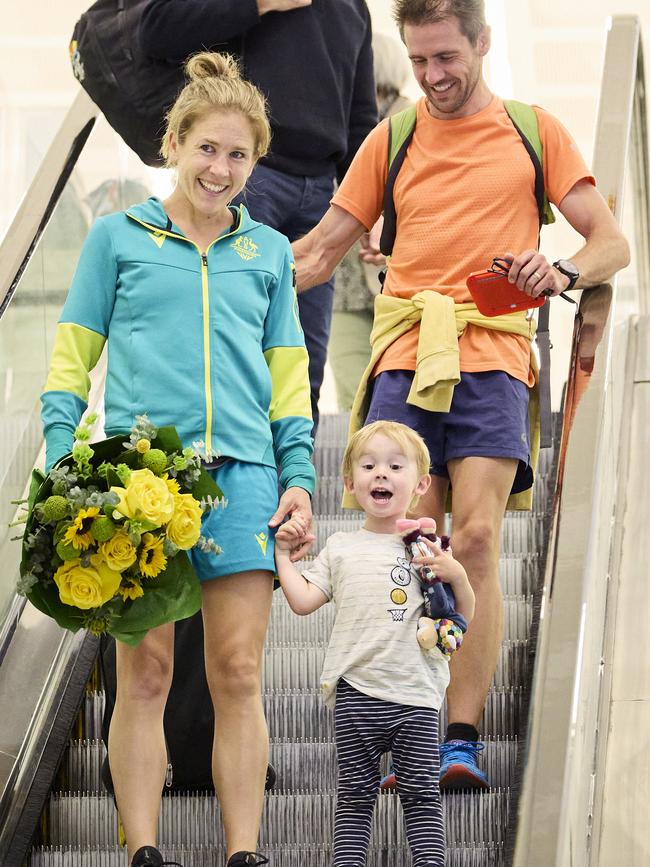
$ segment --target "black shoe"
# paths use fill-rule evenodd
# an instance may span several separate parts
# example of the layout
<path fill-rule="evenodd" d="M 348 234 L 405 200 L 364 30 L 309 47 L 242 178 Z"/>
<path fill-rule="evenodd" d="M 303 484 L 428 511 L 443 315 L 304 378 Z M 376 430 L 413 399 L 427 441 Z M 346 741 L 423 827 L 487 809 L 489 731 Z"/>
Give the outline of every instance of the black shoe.
<path fill-rule="evenodd" d="M 227 867 L 253 867 L 257 867 L 259 865 L 269 864 L 268 859 L 257 853 L 244 851 L 240 851 L 231 856 L 227 863 Z"/>
<path fill-rule="evenodd" d="M 131 867 L 182 867 L 182 865 L 174 861 L 165 861 L 158 849 L 152 846 L 145 846 L 136 851 L 131 862 Z"/>

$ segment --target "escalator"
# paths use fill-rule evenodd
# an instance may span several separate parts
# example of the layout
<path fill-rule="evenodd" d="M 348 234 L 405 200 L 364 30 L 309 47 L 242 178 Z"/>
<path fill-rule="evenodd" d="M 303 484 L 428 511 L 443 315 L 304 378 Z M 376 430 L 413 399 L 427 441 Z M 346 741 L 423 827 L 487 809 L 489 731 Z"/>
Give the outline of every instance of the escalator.
<path fill-rule="evenodd" d="M 304 619 L 293 615 L 280 593 L 275 594 L 264 662 L 263 687 L 271 743 L 270 758 L 278 776 L 274 790 L 267 795 L 259 845 L 278 867 L 330 864 L 336 780 L 333 715 L 322 706 L 318 685 L 326 646 L 333 619 L 333 606 L 326 606 Z M 534 592 L 543 571 L 544 512 L 539 507 L 532 513 L 509 513 L 504 525 L 501 579 L 505 597 L 505 638 L 481 730 L 486 734 L 485 766 L 493 788 L 483 793 L 451 793 L 445 796 L 450 867 L 505 864 L 504 849 L 519 735 L 524 714 Z M 79 867 L 83 864 L 126 865 L 126 857 L 119 847 L 117 817 L 113 802 L 101 784 L 100 771 L 104 753 L 100 729 L 103 694 L 92 689 L 86 696 L 79 724 L 84 739 L 70 741 L 59 778 L 43 815 L 49 846 L 34 849 L 29 867 Z M 212 796 L 187 793 L 164 797 L 159 831 L 161 848 L 168 858 L 193 867 L 226 863 L 217 803 Z M 341 481 L 338 473 L 347 431 L 347 417 L 325 414 L 317 439 L 316 462 L 319 483 L 314 502 L 318 551 L 328 534 L 360 526 L 361 518 L 355 513 L 343 513 L 339 508 Z M 394 793 L 382 793 L 377 806 L 369 864 L 402 867 L 410 863 L 398 798 Z M 550 453 L 545 451 L 536 485 L 537 503 L 549 501 Z"/>
<path fill-rule="evenodd" d="M 615 312 L 611 287 L 600 287 L 583 295 L 577 318 L 564 410 L 557 420 L 556 450 L 541 453 L 533 513 L 508 513 L 504 525 L 500 574 L 505 600 L 505 636 L 500 658 L 481 727 L 487 745 L 481 761 L 493 785 L 489 792 L 445 794 L 449 867 L 549 867 L 592 862 L 594 802 L 575 795 L 594 790 L 592 741 L 600 728 L 602 701 L 598 696 L 586 707 L 581 691 L 602 658 L 604 627 L 596 617 L 575 637 L 586 599 L 565 590 L 583 565 L 569 544 L 584 541 L 580 526 L 592 527 L 591 501 L 574 504 L 572 491 L 601 476 L 601 462 L 623 437 L 598 438 L 594 429 L 610 404 Z M 0 591 L 0 861 L 3 867 L 113 867 L 127 864 L 125 849 L 120 848 L 115 807 L 99 781 L 104 748 L 100 740 L 103 693 L 94 663 L 98 643 L 91 636 L 66 634 L 12 593 L 16 573 L 20 547 L 0 534 L 3 575 Z M 52 183 L 36 178 L 46 200 L 29 208 L 41 216 L 17 220 L 27 237 L 0 246 L 0 335 L 5 367 L 10 356 L 19 380 L 10 410 L 2 416 L 1 516 L 4 526 L 12 518 L 9 500 L 19 498 L 41 445 L 37 398 L 45 376 L 56 320 L 85 229 L 70 233 L 74 165 L 92 156 L 94 108 L 81 96 L 66 137 L 62 129 L 59 158 L 47 157 Z M 271 760 L 279 775 L 274 789 L 267 795 L 260 844 L 276 867 L 329 864 L 334 810 L 335 764 L 332 715 L 322 707 L 317 684 L 333 613 L 329 605 L 305 619 L 294 616 L 276 593 L 265 654 L 264 699 L 271 739 Z M 638 22 L 625 16 L 612 27 L 608 43 L 608 62 L 630 70 L 616 79 L 616 111 L 601 99 L 602 143 L 597 147 L 595 173 L 615 212 L 622 197 L 621 186 L 630 129 L 646 124 L 639 85 Z M 188 867 L 206 867 L 226 862 L 217 801 L 207 794 L 189 793 L 164 796 L 160 826 L 161 850 Z M 314 500 L 318 537 L 315 551 L 332 532 L 358 526 L 358 515 L 339 511 L 339 467 L 347 426 L 345 417 L 324 415 L 315 449 L 319 484 Z M 371 867 L 401 867 L 410 863 L 397 795 L 383 792 L 378 799 L 369 859 Z M 99 181 L 112 184 L 116 209 L 141 196 L 114 165 Z M 627 131 L 617 156 L 611 145 L 614 116 Z M 608 477 L 607 495 L 616 503 L 616 479 Z M 582 755 L 574 746 L 580 738 L 588 747 Z M 591 430 L 580 415 L 590 409 Z M 621 93 L 629 93 L 626 117 Z M 600 152 L 609 154 L 602 173 Z M 604 86 L 614 80 L 605 67 Z M 582 845 L 586 858 L 572 857 Z M 615 160 L 620 174 L 607 170 Z M 592 630 L 592 645 L 582 640 Z M 562 659 L 553 649 L 562 645 Z"/>

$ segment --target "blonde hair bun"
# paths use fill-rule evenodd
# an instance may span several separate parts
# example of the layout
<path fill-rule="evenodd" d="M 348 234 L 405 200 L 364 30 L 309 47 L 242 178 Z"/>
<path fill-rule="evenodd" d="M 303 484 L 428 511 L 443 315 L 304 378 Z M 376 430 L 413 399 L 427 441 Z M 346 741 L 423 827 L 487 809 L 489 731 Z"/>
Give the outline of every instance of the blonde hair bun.
<path fill-rule="evenodd" d="M 239 111 L 246 117 L 251 126 L 255 143 L 255 160 L 268 153 L 271 135 L 265 99 L 256 86 L 242 77 L 238 60 L 231 55 L 205 51 L 191 56 L 185 64 L 185 72 L 188 80 L 167 115 L 167 126 L 161 142 L 161 152 L 168 166 L 171 166 L 170 159 L 169 141 L 172 134 L 182 144 L 194 123 L 212 111 Z"/>
<path fill-rule="evenodd" d="M 231 55 L 212 52 L 200 52 L 190 57 L 185 64 L 186 77 L 191 81 L 213 78 L 220 78 L 236 80 L 241 78 L 240 68 L 236 59 Z"/>

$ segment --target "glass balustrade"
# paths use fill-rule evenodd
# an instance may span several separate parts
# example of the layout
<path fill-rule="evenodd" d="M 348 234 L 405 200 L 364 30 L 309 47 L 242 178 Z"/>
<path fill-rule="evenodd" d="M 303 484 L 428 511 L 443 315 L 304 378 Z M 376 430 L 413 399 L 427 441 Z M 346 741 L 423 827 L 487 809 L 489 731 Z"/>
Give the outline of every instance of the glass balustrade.
<path fill-rule="evenodd" d="M 0 563 L 0 626 L 11 604 L 20 556 L 20 543 L 10 540 L 23 532 L 21 527 L 9 528 L 17 508 L 10 501 L 22 498 L 32 468 L 39 457 L 42 445 L 39 397 L 45 382 L 57 323 L 83 242 L 90 226 L 96 217 L 122 209 L 153 194 L 165 195 L 170 186 L 169 172 L 145 167 L 100 117 L 88 140 L 35 249 L 0 320 Z M 9 287 L 0 287 L 1 298 Z"/>

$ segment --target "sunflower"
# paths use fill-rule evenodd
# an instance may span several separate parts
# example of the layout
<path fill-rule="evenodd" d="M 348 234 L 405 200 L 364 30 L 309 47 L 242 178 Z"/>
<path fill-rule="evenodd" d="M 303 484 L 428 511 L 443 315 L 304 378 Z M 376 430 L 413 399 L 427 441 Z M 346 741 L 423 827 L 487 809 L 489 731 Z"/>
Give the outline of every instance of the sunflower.
<path fill-rule="evenodd" d="M 176 479 L 172 478 L 169 478 L 167 473 L 161 476 L 161 477 L 165 482 L 170 492 L 175 495 L 180 493 L 180 486 Z"/>
<path fill-rule="evenodd" d="M 132 600 L 144 595 L 144 591 L 139 580 L 134 578 L 126 578 L 120 586 L 119 591 L 122 597 L 123 601 Z"/>
<path fill-rule="evenodd" d="M 167 567 L 167 559 L 163 552 L 164 537 L 155 535 L 151 533 L 144 533 L 142 537 L 142 546 L 139 558 L 139 571 L 145 577 L 154 577 Z"/>
<path fill-rule="evenodd" d="M 63 537 L 63 541 L 70 544 L 77 550 L 87 550 L 95 541 L 91 533 L 91 526 L 93 521 L 100 513 L 100 509 L 96 507 L 88 507 L 90 508 L 80 510 L 66 531 Z"/>

